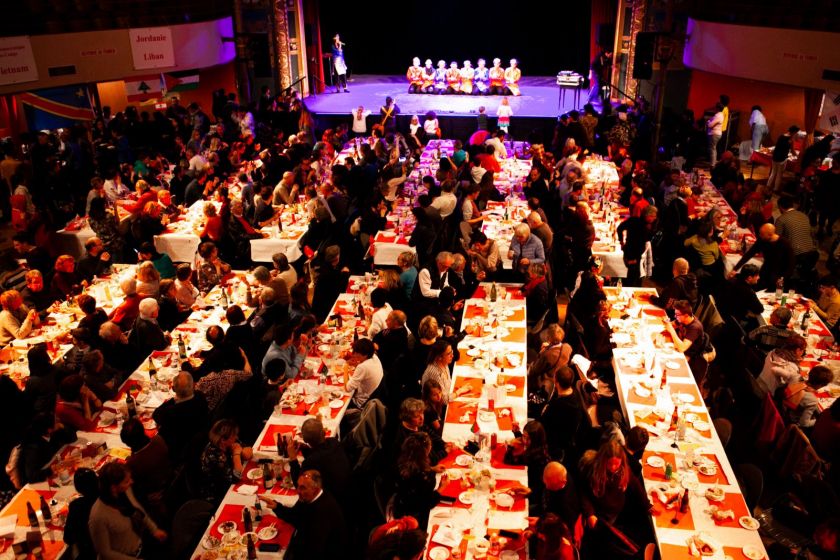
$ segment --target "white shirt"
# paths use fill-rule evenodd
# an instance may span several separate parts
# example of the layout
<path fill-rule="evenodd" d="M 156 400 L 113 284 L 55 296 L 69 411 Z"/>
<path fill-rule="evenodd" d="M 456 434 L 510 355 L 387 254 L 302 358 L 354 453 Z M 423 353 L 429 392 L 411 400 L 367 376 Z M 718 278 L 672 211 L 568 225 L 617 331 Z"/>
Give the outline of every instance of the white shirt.
<path fill-rule="evenodd" d="M 423 268 L 418 272 L 417 282 L 419 282 L 421 293 L 424 297 L 431 298 L 436 298 L 439 296 L 441 289 L 431 289 L 431 271 L 427 268 Z M 442 281 L 441 288 L 448 286 L 448 276 Z M 437 274 L 437 268 L 435 264 L 435 271 Z"/>
<path fill-rule="evenodd" d="M 199 154 L 195 154 L 189 161 L 189 169 L 188 171 L 193 173 L 194 175 L 199 173 L 207 167 L 208 163 L 206 159 Z"/>
<path fill-rule="evenodd" d="M 362 408 L 368 400 L 373 392 L 377 389 L 383 377 L 383 370 L 382 365 L 378 357 L 374 354 L 372 357 L 357 365 L 352 375 L 349 379 L 346 385 L 346 391 L 355 391 L 353 398 L 353 402 L 357 407 Z"/>
<path fill-rule="evenodd" d="M 766 119 L 762 112 L 758 110 L 754 110 L 751 114 L 749 121 L 750 126 L 763 125 L 767 126 Z"/>
<path fill-rule="evenodd" d="M 485 145 L 490 145 L 494 147 L 495 151 L 495 156 L 499 159 L 506 159 L 508 154 L 505 147 L 503 142 L 496 137 L 492 137 L 485 140 Z"/>
<path fill-rule="evenodd" d="M 130 193 L 129 189 L 121 183 L 117 184 L 114 180 L 109 179 L 109 180 L 104 181 L 104 190 L 106 198 L 111 202 L 112 202 L 125 197 Z"/>
<path fill-rule="evenodd" d="M 352 127 L 352 131 L 356 133 L 366 133 L 367 129 L 366 122 L 366 118 L 371 114 L 371 110 L 364 110 L 362 113 L 361 118 L 358 118 L 358 111 L 353 109 L 352 114 L 353 118 Z"/>
<path fill-rule="evenodd" d="M 508 105 L 500 105 L 497 109 L 497 117 L 500 117 L 509 119 L 513 114 L 512 108 Z"/>
<path fill-rule="evenodd" d="M 375 311 L 371 318 L 371 322 L 368 331 L 368 336 L 371 340 L 377 334 L 386 328 L 386 319 L 393 309 L 386 301 L 384 306 Z"/>
<path fill-rule="evenodd" d="M 424 131 L 429 135 L 436 135 L 437 131 L 439 127 L 438 119 L 435 119 L 429 120 L 425 120 L 423 124 Z"/>
<path fill-rule="evenodd" d="M 722 135 L 723 120 L 723 113 L 718 111 L 707 123 L 708 135 L 718 136 Z"/>
<path fill-rule="evenodd" d="M 430 205 L 432 207 L 439 210 L 441 217 L 445 219 L 454 212 L 457 204 L 457 197 L 452 193 L 442 192 L 440 196 L 434 199 Z"/>

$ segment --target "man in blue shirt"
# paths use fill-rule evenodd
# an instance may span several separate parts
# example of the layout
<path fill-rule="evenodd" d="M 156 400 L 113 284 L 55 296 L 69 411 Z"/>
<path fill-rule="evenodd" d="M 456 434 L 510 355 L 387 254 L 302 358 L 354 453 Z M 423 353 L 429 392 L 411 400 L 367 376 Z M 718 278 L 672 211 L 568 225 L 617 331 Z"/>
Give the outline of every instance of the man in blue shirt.
<path fill-rule="evenodd" d="M 296 377 L 302 366 L 306 356 L 306 348 L 303 343 L 299 347 L 295 347 L 293 343 L 293 328 L 289 325 L 278 325 L 275 330 L 274 340 L 270 346 L 263 360 L 262 367 L 264 372 L 268 365 L 272 360 L 279 359 L 285 363 L 285 376 L 289 379 Z"/>

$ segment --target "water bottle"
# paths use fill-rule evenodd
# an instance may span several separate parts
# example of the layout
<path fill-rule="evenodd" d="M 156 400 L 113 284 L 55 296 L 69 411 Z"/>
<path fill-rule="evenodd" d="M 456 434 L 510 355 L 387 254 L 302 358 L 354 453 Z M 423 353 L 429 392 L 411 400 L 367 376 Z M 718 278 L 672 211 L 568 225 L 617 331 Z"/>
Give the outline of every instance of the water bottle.
<path fill-rule="evenodd" d="M 784 277 L 779 277 L 776 282 L 776 288 L 775 297 L 777 301 L 781 300 L 784 292 Z"/>
<path fill-rule="evenodd" d="M 187 359 L 187 353 L 185 343 L 181 334 L 178 334 L 178 346 L 179 356 L 181 360 Z"/>

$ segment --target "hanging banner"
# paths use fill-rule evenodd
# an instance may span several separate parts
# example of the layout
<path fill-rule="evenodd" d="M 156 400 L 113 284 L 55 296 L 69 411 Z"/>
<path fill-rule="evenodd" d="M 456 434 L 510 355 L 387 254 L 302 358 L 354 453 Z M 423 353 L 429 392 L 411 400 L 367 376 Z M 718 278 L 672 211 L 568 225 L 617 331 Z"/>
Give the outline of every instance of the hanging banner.
<path fill-rule="evenodd" d="M 172 33 L 170 27 L 157 27 L 155 28 L 141 28 L 129 30 L 131 48 L 135 69 L 145 69 L 175 67 Z"/>
<path fill-rule="evenodd" d="M 18 36 L 14 37 L 0 37 L 0 85 L 6 85 L 39 80 L 29 36 Z"/>

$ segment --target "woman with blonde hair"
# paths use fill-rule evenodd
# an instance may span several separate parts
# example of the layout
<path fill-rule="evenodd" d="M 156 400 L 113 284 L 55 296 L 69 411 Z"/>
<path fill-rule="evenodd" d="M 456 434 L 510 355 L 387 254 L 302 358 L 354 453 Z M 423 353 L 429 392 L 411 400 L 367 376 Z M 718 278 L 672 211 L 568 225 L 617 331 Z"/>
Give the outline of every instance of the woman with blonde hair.
<path fill-rule="evenodd" d="M 136 202 L 126 208 L 133 216 L 136 216 L 145 210 L 146 206 L 149 202 L 157 201 L 157 195 L 146 181 L 141 179 L 135 183 L 135 189 L 137 197 Z"/>
<path fill-rule="evenodd" d="M 159 295 L 160 275 L 152 261 L 144 261 L 138 265 L 136 275 L 136 294 L 142 299 L 147 297 L 156 299 Z"/>
<path fill-rule="evenodd" d="M 36 310 L 30 310 L 24 305 L 22 297 L 17 290 L 7 290 L 0 295 L 0 306 L 2 306 L 2 311 L 0 311 L 0 345 L 4 346 L 14 340 L 26 338 L 32 330 L 40 325 L 40 321 Z"/>

